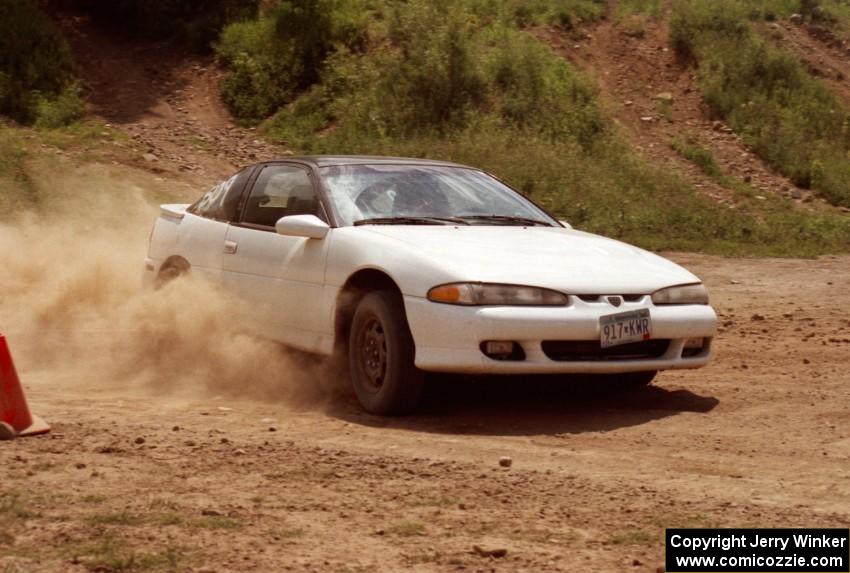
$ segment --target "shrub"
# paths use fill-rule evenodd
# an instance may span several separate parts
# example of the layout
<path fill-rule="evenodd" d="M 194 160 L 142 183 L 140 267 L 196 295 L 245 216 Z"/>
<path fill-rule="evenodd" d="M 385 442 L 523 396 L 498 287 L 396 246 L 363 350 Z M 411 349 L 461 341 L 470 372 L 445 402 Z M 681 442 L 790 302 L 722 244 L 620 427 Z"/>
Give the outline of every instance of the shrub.
<path fill-rule="evenodd" d="M 39 102 L 58 96 L 72 79 L 72 66 L 70 52 L 63 37 L 51 20 L 47 17 L 34 0 L 0 0 L 0 113 L 23 123 L 30 123 L 36 119 Z"/>
<path fill-rule="evenodd" d="M 81 95 L 81 89 L 77 83 L 70 83 L 54 99 L 39 95 L 36 100 L 35 127 L 52 129 L 68 125 L 82 118 L 85 112 L 85 103 Z"/>
<path fill-rule="evenodd" d="M 333 5 L 325 0 L 295 0 L 282 2 L 275 12 L 275 35 L 278 42 L 288 44 L 288 55 L 292 67 L 291 75 L 295 89 L 303 89 L 317 82 L 321 68 L 333 45 L 334 39 L 332 20 Z"/>
<path fill-rule="evenodd" d="M 132 34 L 149 37 L 184 40 L 192 47 L 200 51 L 208 50 L 210 46 L 218 37 L 220 31 L 227 23 L 254 18 L 258 13 L 259 0 L 111 0 L 107 2 L 95 0 L 76 0 L 95 16 Z"/>
<path fill-rule="evenodd" d="M 248 122 L 256 122 L 274 113 L 280 106 L 293 100 L 297 93 L 306 89 L 318 81 L 327 57 L 340 46 L 350 49 L 363 49 L 366 41 L 365 25 L 366 17 L 359 0 L 293 0 L 283 2 L 266 15 L 256 20 L 233 23 L 224 28 L 215 49 L 230 70 L 222 85 L 222 98 L 237 117 Z"/>
<path fill-rule="evenodd" d="M 502 28 L 495 38 L 495 49 L 489 59 L 488 74 L 492 88 L 488 91 L 496 95 L 496 108 L 509 125 L 521 127 L 532 127 L 555 139 L 567 138 L 576 140 L 588 148 L 605 130 L 605 121 L 597 103 L 597 92 L 590 82 L 578 76 L 564 60 L 554 55 L 549 48 L 526 34 Z"/>
<path fill-rule="evenodd" d="M 220 40 L 215 49 L 230 71 L 223 81 L 221 89 L 222 98 L 237 118 L 248 121 L 257 121 L 269 115 L 294 96 L 293 81 L 286 67 L 287 55 L 277 42 L 274 35 L 275 23 L 270 17 L 257 20 L 231 24 L 223 30 Z"/>
<path fill-rule="evenodd" d="M 698 57 L 697 51 L 703 46 L 719 44 L 736 44 L 745 40 L 750 35 L 745 7 L 739 2 L 723 0 L 716 2 L 703 2 L 692 0 L 684 0 L 675 6 L 670 24 L 669 40 L 676 53 L 685 60 L 692 60 Z"/>
<path fill-rule="evenodd" d="M 670 146 L 683 157 L 697 165 L 704 173 L 713 179 L 723 183 L 724 178 L 724 174 L 711 152 L 694 141 L 688 139 L 686 140 L 676 140 Z"/>
<path fill-rule="evenodd" d="M 560 27 L 565 30 L 573 30 L 581 24 L 601 19 L 605 14 L 606 4 L 605 0 L 510 0 L 504 4 L 512 21 L 521 27 L 525 27 L 537 24 L 550 24 Z"/>
<path fill-rule="evenodd" d="M 362 137 L 396 138 L 427 134 L 446 135 L 483 121 L 497 121 L 506 127 L 533 130 L 550 139 L 570 139 L 588 147 L 606 131 L 606 123 L 596 101 L 596 92 L 591 83 L 575 73 L 570 66 L 538 40 L 499 21 L 482 27 L 474 15 L 455 4 L 415 1 L 394 6 L 387 19 L 387 38 L 365 56 L 343 47 L 326 59 L 320 85 L 277 114 L 267 126 L 268 132 L 285 141 L 306 143 L 310 135 L 334 124 L 335 133 L 349 131 Z"/>
<path fill-rule="evenodd" d="M 464 12 L 448 1 L 433 2 L 422 0 L 413 0 L 410 4 L 396 6 L 392 14 L 389 35 L 398 53 L 383 75 L 377 90 L 388 97 L 387 107 L 391 115 L 392 130 L 400 134 L 428 131 L 432 129 L 443 130 L 453 125 L 461 125 L 472 108 L 483 101 L 485 81 L 475 54 L 478 49 L 474 28 Z"/>

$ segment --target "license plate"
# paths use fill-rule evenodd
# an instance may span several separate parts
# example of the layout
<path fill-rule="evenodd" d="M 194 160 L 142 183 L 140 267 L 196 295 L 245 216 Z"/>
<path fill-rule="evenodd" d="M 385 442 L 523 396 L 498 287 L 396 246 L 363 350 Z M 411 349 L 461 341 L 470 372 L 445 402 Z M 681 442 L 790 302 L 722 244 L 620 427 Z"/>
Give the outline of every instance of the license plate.
<path fill-rule="evenodd" d="M 651 323 L 650 314 L 648 309 L 629 311 L 600 317 L 600 346 L 604 348 L 651 339 Z"/>

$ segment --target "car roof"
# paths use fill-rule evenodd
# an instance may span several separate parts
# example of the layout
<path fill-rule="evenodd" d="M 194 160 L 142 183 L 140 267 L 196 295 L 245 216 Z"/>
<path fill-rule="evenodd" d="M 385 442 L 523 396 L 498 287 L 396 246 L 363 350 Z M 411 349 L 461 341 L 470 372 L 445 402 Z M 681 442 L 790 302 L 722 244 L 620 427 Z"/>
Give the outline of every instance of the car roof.
<path fill-rule="evenodd" d="M 283 161 L 295 161 L 312 164 L 319 167 L 350 165 L 421 165 L 453 167 L 471 168 L 464 165 L 445 161 L 415 158 L 357 155 L 307 155 L 305 156 L 289 156 L 274 160 L 259 162 L 262 164 Z"/>

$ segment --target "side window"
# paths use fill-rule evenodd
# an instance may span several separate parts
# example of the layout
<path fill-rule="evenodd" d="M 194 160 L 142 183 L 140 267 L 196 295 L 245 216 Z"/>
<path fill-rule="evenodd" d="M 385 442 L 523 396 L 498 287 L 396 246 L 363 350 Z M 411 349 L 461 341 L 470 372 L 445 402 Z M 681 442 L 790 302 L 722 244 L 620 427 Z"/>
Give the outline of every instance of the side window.
<path fill-rule="evenodd" d="M 312 182 L 306 169 L 290 165 L 274 165 L 263 168 L 254 185 L 246 205 L 242 221 L 251 224 L 273 227 L 279 218 L 289 215 L 308 214 L 319 215 L 319 202 L 314 192 Z"/>
<path fill-rule="evenodd" d="M 226 222 L 235 220 L 240 196 L 246 180 L 250 173 L 250 169 L 244 169 L 225 181 L 215 186 L 206 193 L 194 204 L 188 210 L 192 213 L 203 217 Z"/>

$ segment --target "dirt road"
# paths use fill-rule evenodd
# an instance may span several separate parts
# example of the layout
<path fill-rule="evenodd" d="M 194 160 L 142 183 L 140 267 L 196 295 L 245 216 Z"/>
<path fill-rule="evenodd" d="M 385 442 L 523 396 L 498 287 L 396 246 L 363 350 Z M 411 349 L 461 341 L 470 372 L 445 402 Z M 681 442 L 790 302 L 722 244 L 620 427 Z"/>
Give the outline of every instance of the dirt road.
<path fill-rule="evenodd" d="M 0 230 L 0 247 L 6 256 L 0 280 L 0 324 L 10 340 L 33 409 L 54 424 L 50 436 L 0 443 L 0 568 L 1 572 L 238 571 L 656 571 L 662 560 L 664 526 L 846 526 L 850 517 L 850 446 L 847 366 L 850 361 L 850 257 L 813 260 L 732 260 L 692 255 L 674 255 L 707 281 L 722 322 L 714 364 L 701 371 L 662 374 L 655 386 L 629 395 L 553 379 L 438 380 L 430 385 L 421 414 L 396 420 L 365 415 L 338 385 L 339 375 L 240 334 L 229 321 L 229 307 L 198 284 L 175 285 L 156 295 L 138 292 L 139 267 L 154 209 L 135 198 L 123 171 L 103 182 L 98 198 L 116 204 L 80 209 L 81 224 L 69 222 L 76 210 L 55 208 L 60 220 Z M 159 186 L 178 179 L 200 190 L 241 162 L 281 152 L 231 124 L 213 94 L 218 73 L 209 61 L 168 60 L 156 50 L 119 46 L 73 17 L 65 23 L 78 54 L 103 54 L 83 72 L 96 114 L 125 132 L 141 147 L 130 163 L 161 174 Z M 651 106 L 654 92 L 672 88 L 661 82 L 633 106 Z M 84 171 L 73 197 L 90 190 L 91 171 Z M 662 121 L 640 132 L 667 141 Z M 92 212 L 113 214 L 92 229 Z M 764 173 L 765 186 L 782 188 L 782 182 Z M 690 91 L 676 88 L 675 97 L 690 103 Z M 504 455 L 513 460 L 509 469 L 498 465 Z M 135 170 L 139 189 L 149 187 Z"/>
<path fill-rule="evenodd" d="M 675 257 L 706 279 L 724 326 L 716 345 L 716 362 L 703 371 L 663 374 L 655 387 L 625 395 L 557 380 L 442 380 L 430 385 L 423 413 L 395 420 L 366 415 L 346 396 L 334 399 L 319 391 L 309 399 L 270 398 L 268 379 L 245 377 L 236 398 L 183 384 L 131 385 L 78 379 L 73 364 L 30 365 L 22 372 L 33 408 L 55 425 L 51 435 L 1 445 L 0 517 L 6 526 L 0 534 L 0 570 L 10 571 L 510 571 L 656 571 L 663 557 L 664 526 L 846 526 L 850 515 L 850 449 L 847 364 L 850 357 L 849 258 L 810 261 L 730 260 L 683 254 Z M 297 385 L 310 386 L 329 374 L 301 367 Z M 513 459 L 510 469 L 497 464 L 502 455 Z M 486 552 L 506 548 L 505 557 L 486 556 Z"/>

